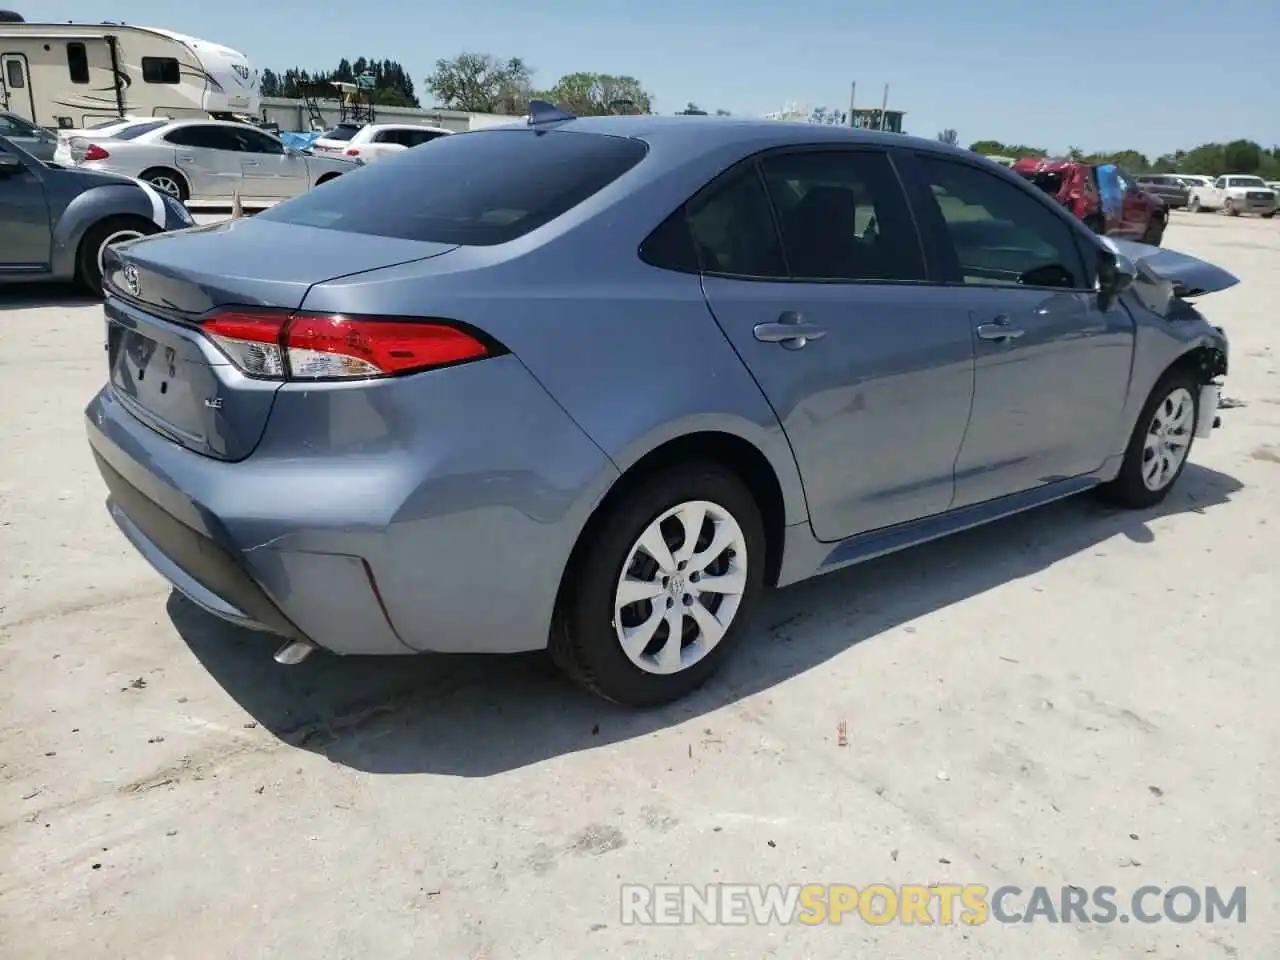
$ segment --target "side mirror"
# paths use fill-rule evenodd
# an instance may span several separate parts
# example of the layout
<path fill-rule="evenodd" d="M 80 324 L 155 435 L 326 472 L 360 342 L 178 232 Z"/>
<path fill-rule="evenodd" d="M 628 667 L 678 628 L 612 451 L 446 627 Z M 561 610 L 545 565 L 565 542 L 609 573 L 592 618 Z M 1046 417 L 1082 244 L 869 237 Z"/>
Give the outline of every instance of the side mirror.
<path fill-rule="evenodd" d="M 18 157 L 6 152 L 0 152 L 0 176 L 8 176 L 17 174 L 25 171 L 25 166 Z"/>
<path fill-rule="evenodd" d="M 1107 310 L 1133 283 L 1137 274 L 1137 267 L 1128 257 L 1114 250 L 1103 249 L 1098 252 L 1097 285 L 1100 306 Z"/>
<path fill-rule="evenodd" d="M 289 157 L 296 157 L 300 156 L 301 152 L 293 146 L 284 145 L 284 154 Z"/>

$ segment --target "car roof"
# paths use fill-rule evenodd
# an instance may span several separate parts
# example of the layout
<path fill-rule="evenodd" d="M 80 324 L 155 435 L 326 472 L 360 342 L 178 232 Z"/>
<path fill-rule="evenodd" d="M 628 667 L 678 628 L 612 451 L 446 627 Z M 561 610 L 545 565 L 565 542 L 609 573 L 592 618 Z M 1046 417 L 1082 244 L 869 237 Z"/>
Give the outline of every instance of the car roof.
<path fill-rule="evenodd" d="M 377 123 L 369 124 L 362 128 L 362 132 L 367 131 L 375 132 L 390 129 L 424 130 L 434 132 L 441 132 L 452 133 L 446 128 L 434 125 L 414 123 L 406 121 L 398 123 Z"/>
<path fill-rule="evenodd" d="M 537 124 L 535 128 L 633 138 L 657 145 L 688 148 L 692 152 L 713 147 L 738 146 L 757 150 L 794 144 L 855 143 L 889 146 L 908 146 L 914 149 L 967 157 L 978 156 L 970 151 L 931 140 L 900 134 L 839 126 L 774 120 L 694 116 L 621 115 L 617 116 L 587 117 Z M 527 121 L 486 127 L 468 132 L 478 134 L 529 128 Z"/>

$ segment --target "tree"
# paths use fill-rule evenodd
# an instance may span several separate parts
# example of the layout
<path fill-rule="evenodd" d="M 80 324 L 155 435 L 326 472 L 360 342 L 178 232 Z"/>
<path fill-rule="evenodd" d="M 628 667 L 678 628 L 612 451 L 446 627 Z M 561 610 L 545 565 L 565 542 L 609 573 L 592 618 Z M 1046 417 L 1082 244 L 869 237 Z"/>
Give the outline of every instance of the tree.
<path fill-rule="evenodd" d="M 1255 174 L 1262 165 L 1263 151 L 1257 143 L 1246 140 L 1236 140 L 1226 144 L 1223 148 L 1223 169 L 1218 172 L 1233 174 Z"/>
<path fill-rule="evenodd" d="M 969 149 L 974 152 L 985 155 L 1006 156 L 1018 159 L 1029 157 L 1044 157 L 1048 152 L 1042 148 L 1015 144 L 1005 144 L 999 141 L 989 140 L 982 140 L 970 144 Z"/>
<path fill-rule="evenodd" d="M 953 128 L 946 128 L 937 134 L 936 139 L 940 142 L 953 146 L 958 145 L 959 141 L 958 132 Z"/>
<path fill-rule="evenodd" d="M 437 59 L 435 72 L 426 78 L 425 85 L 435 96 L 440 106 L 449 109 L 483 113 L 517 115 L 527 112 L 532 86 L 530 69 L 520 57 L 503 60 L 488 54 L 463 53 L 451 60 Z"/>
<path fill-rule="evenodd" d="M 354 83 L 357 77 L 368 76 L 373 79 L 373 101 L 378 104 L 413 107 L 419 106 L 413 82 L 399 62 L 385 59 L 380 61 L 360 57 L 353 61 L 343 57 L 334 70 L 312 72 L 295 67 L 287 69 L 281 75 L 270 69 L 263 69 L 260 90 L 262 96 L 276 96 L 296 99 L 301 97 L 300 85 L 318 81 L 332 81 Z"/>
<path fill-rule="evenodd" d="M 607 115 L 614 112 L 614 104 L 625 101 L 637 112 L 644 114 L 651 113 L 652 97 L 634 77 L 582 72 L 563 76 L 551 89 L 537 96 L 553 103 L 561 109 L 579 116 L 592 116 Z"/>

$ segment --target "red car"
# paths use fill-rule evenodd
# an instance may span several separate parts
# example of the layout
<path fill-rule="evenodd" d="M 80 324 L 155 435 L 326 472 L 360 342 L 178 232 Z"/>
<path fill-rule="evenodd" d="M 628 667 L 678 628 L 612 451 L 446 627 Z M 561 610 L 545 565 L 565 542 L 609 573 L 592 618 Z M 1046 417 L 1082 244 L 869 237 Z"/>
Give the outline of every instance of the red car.
<path fill-rule="evenodd" d="M 1097 233 L 1159 246 L 1168 220 L 1168 208 L 1162 199 L 1140 188 L 1134 178 L 1114 164 L 1099 164 L 1053 158 L 1026 158 L 1014 162 L 1012 170 L 1054 197 Z"/>

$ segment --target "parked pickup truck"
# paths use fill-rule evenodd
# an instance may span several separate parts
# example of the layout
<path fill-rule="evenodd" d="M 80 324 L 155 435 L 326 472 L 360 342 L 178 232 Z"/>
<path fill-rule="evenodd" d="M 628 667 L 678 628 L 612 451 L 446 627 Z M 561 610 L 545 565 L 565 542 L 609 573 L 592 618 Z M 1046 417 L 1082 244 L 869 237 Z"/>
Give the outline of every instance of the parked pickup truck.
<path fill-rule="evenodd" d="M 1160 198 L 1171 209 L 1178 209 L 1186 206 L 1189 200 L 1190 189 L 1186 183 L 1177 176 L 1169 174 L 1147 174 L 1136 176 L 1137 185 L 1143 190 Z"/>
<path fill-rule="evenodd" d="M 1192 190 L 1188 205 L 1190 212 L 1198 212 L 1202 210 L 1219 211 L 1229 216 L 1237 216 L 1243 213 L 1253 213 L 1269 219 L 1275 215 L 1277 207 L 1277 195 L 1259 176 L 1225 175 L 1217 178 L 1211 186 L 1199 187 Z"/>

